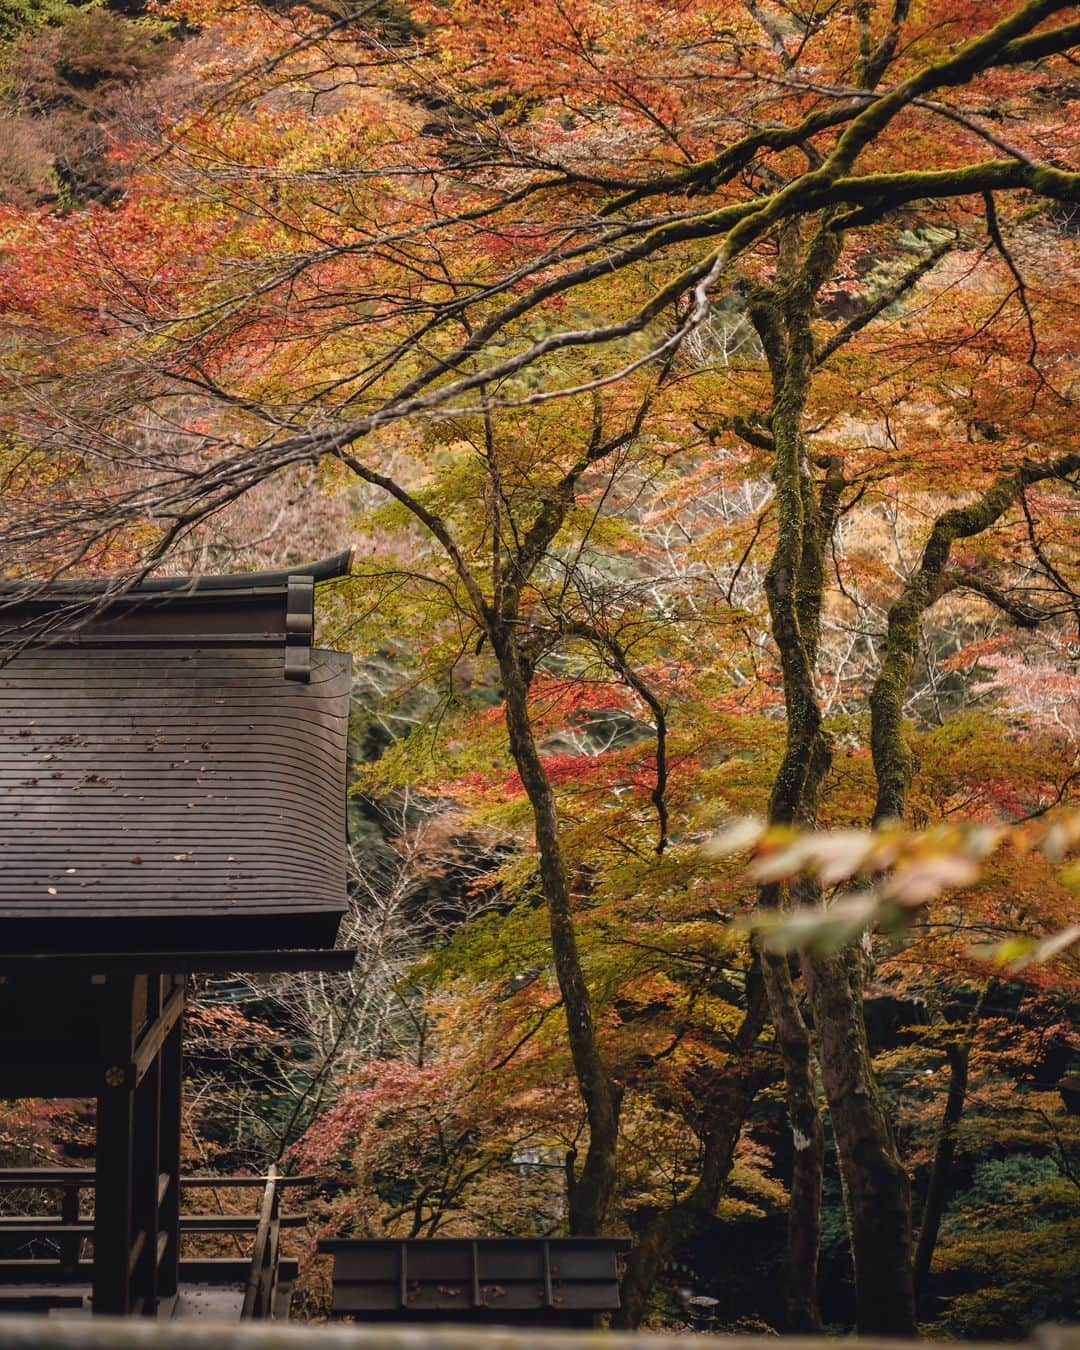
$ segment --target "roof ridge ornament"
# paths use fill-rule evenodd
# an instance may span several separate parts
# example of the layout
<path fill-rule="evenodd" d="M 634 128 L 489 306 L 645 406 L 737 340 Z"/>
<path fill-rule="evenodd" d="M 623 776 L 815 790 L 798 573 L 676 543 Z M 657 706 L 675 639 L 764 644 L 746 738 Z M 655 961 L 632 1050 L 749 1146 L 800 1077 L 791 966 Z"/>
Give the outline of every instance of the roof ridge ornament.
<path fill-rule="evenodd" d="M 284 679 L 306 683 L 310 681 L 314 627 L 314 594 L 315 578 L 310 574 L 296 574 L 288 576 L 286 605 Z"/>

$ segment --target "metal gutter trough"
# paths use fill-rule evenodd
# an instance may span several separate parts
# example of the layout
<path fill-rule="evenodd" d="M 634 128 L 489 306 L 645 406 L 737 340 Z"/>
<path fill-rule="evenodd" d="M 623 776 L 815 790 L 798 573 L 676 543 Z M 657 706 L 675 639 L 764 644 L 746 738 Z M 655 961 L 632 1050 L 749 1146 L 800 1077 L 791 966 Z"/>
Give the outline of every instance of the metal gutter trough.
<path fill-rule="evenodd" d="M 587 1327 L 619 1307 L 617 1255 L 630 1247 L 629 1239 L 613 1237 L 577 1238 L 544 1238 L 367 1240 L 343 1239 L 319 1241 L 319 1250 L 334 1256 L 332 1316 L 369 1321 L 428 1321 Z"/>

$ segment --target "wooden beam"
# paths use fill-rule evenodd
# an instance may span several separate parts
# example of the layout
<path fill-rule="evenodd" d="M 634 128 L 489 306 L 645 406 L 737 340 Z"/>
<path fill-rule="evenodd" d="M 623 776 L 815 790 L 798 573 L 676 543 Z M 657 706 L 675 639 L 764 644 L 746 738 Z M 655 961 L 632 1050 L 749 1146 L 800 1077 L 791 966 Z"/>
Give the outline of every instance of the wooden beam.
<path fill-rule="evenodd" d="M 264 1188 L 269 1179 L 268 1175 L 243 1175 L 239 1176 L 185 1176 L 181 1178 L 181 1187 L 206 1188 L 236 1188 L 257 1187 Z M 318 1179 L 312 1175 L 300 1175 L 296 1176 L 280 1176 L 276 1178 L 277 1189 L 302 1186 L 306 1187 L 315 1185 Z"/>
<path fill-rule="evenodd" d="M 124 952 L 87 953 L 83 952 L 0 954 L 0 977 L 51 974 L 119 974 L 137 972 L 189 973 L 284 972 L 301 970 L 350 971 L 355 963 L 356 951 L 330 948 L 295 948 L 289 949 Z"/>
<path fill-rule="evenodd" d="M 133 1070 L 136 1086 L 156 1060 L 166 1037 L 184 1012 L 186 989 L 181 985 L 170 994 L 156 1017 L 150 1024 L 140 1040 L 136 1049 L 133 1060 Z"/>
<path fill-rule="evenodd" d="M 68 1223 L 79 1223 L 80 1198 L 79 1188 L 65 1187 L 61 1193 L 61 1221 Z M 78 1236 L 63 1240 L 59 1245 L 60 1265 L 64 1272 L 68 1273 L 77 1269 L 82 1241 Z"/>
<path fill-rule="evenodd" d="M 182 1215 L 180 1220 L 181 1232 L 186 1233 L 211 1234 L 230 1234 L 257 1233 L 261 1219 L 257 1216 L 247 1215 L 226 1216 L 218 1215 Z M 302 1228 L 307 1222 L 307 1216 L 301 1213 L 281 1215 L 278 1221 L 283 1228 Z"/>
<path fill-rule="evenodd" d="M 72 1284 L 90 1284 L 93 1276 L 93 1261 L 86 1258 L 81 1258 L 73 1272 L 60 1272 L 54 1258 L 49 1257 L 0 1259 L 0 1288 L 22 1285 L 62 1286 Z M 229 1258 L 183 1258 L 179 1264 L 180 1283 L 243 1285 L 250 1268 L 248 1260 Z M 294 1258 L 282 1258 L 280 1264 L 282 1279 L 295 1280 L 298 1272 L 298 1261 Z"/>
<path fill-rule="evenodd" d="M 0 1168 L 0 1191 L 37 1187 L 65 1189 L 92 1189 L 95 1183 L 95 1171 L 89 1168 Z M 268 1177 L 264 1174 L 245 1174 L 241 1175 L 210 1175 L 180 1176 L 181 1188 L 264 1188 Z M 311 1174 L 279 1177 L 277 1183 L 278 1188 L 314 1186 L 319 1179 Z"/>
<path fill-rule="evenodd" d="M 92 1237 L 96 1229 L 92 1220 L 67 1220 L 59 1216 L 39 1216 L 14 1217 L 6 1216 L 0 1219 L 0 1236 L 7 1238 L 16 1237 L 28 1239 L 40 1238 L 48 1240 L 70 1238 Z"/>
<path fill-rule="evenodd" d="M 137 1240 L 142 1244 L 138 1254 L 133 1252 L 132 1263 L 133 1295 L 141 1301 L 141 1314 L 154 1317 L 157 1310 L 157 1281 L 161 1108 L 161 1063 L 160 1050 L 164 1037 L 157 1034 L 165 1019 L 167 1006 L 153 1024 L 150 1036 L 143 1039 L 157 1046 L 153 1058 L 136 1083 L 133 1167 L 133 1221 Z M 179 991 L 181 1011 L 184 991 Z"/>
<path fill-rule="evenodd" d="M 67 1221 L 57 1216 L 38 1216 L 16 1217 L 5 1216 L 0 1219 L 0 1236 L 7 1237 L 38 1238 L 95 1237 L 95 1222 L 90 1220 Z M 256 1233 L 259 1229 L 260 1217 L 252 1215 L 199 1215 L 179 1216 L 179 1225 L 181 1233 L 207 1235 Z M 307 1215 L 300 1213 L 280 1215 L 278 1222 L 284 1228 L 299 1228 L 307 1224 Z"/>
<path fill-rule="evenodd" d="M 95 1174 L 93 1169 L 79 1168 L 1 1168 L 0 1173 L 0 1191 L 28 1187 L 55 1187 L 67 1189 L 79 1189 L 93 1186 Z"/>

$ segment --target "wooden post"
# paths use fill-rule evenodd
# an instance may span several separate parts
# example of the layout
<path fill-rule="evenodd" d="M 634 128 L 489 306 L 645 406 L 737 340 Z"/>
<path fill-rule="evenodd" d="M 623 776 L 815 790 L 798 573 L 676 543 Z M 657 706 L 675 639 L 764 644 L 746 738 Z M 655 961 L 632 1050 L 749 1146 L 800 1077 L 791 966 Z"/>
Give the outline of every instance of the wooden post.
<path fill-rule="evenodd" d="M 161 1056 L 159 1051 L 135 1088 L 133 1155 L 133 1241 L 137 1248 L 133 1255 L 132 1285 L 136 1311 L 146 1316 L 155 1316 L 157 1307 L 158 1207 Z"/>
<path fill-rule="evenodd" d="M 174 1297 L 178 1289 L 179 1248 L 181 1105 L 182 1066 L 182 1019 L 178 1019 L 163 1043 L 160 1061 L 160 1115 L 159 1168 L 160 1202 L 157 1223 L 162 1245 L 157 1267 L 157 1293 L 159 1300 Z M 173 977 L 173 987 L 183 987 L 185 976 Z"/>
<path fill-rule="evenodd" d="M 117 975 L 106 978 L 102 992 L 101 1056 L 102 1074 L 97 1097 L 94 1240 L 93 1313 L 123 1315 L 131 1311 L 131 1263 L 132 1241 L 134 1109 L 135 1087 L 132 1065 L 135 977 Z"/>
<path fill-rule="evenodd" d="M 60 1265 L 62 1276 L 72 1277 L 77 1274 L 81 1240 L 78 1235 L 70 1237 L 62 1237 L 59 1242 Z M 79 1221 L 79 1188 L 74 1185 L 62 1187 L 61 1196 L 61 1224 L 73 1224 Z"/>

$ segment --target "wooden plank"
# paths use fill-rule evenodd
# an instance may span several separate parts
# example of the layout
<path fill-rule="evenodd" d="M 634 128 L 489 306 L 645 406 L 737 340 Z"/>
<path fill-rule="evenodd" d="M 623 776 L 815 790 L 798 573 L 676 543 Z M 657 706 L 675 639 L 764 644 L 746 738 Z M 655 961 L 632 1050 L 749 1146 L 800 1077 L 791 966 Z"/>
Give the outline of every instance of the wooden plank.
<path fill-rule="evenodd" d="M 73 1272 L 65 1273 L 60 1271 L 53 1257 L 0 1259 L 0 1286 L 23 1285 L 63 1285 L 73 1283 L 90 1284 L 93 1272 L 93 1263 L 91 1259 L 81 1258 Z M 179 1275 L 182 1282 L 243 1284 L 249 1268 L 249 1261 L 232 1258 L 183 1258 L 179 1264 Z M 298 1272 L 297 1259 L 282 1257 L 279 1262 L 282 1279 L 295 1280 Z"/>
<path fill-rule="evenodd" d="M 83 1294 L 74 1292 L 68 1293 L 61 1291 L 40 1292 L 0 1290 L 0 1312 L 5 1314 L 18 1313 L 48 1313 L 54 1310 L 65 1309 L 81 1309 L 85 1302 Z"/>
<path fill-rule="evenodd" d="M 79 1168 L 1 1168 L 0 1173 L 0 1191 L 29 1187 L 43 1187 L 73 1189 L 78 1189 L 93 1186 L 95 1174 L 93 1169 Z"/>
<path fill-rule="evenodd" d="M 311 576 L 315 581 L 335 579 L 349 574 L 353 550 L 349 548 L 318 560 L 281 569 L 214 575 L 147 577 L 136 586 L 126 585 L 123 577 L 105 577 L 41 582 L 30 579 L 5 579 L 0 582 L 0 596 L 4 597 L 4 612 L 12 626 L 17 626 L 21 605 L 55 606 L 59 601 L 68 604 L 76 597 L 88 597 L 98 609 L 103 602 L 110 605 L 137 604 L 142 608 L 151 608 L 147 597 L 207 597 L 212 601 L 227 597 L 244 596 L 255 597 L 267 591 L 283 591 L 292 575 Z"/>
<path fill-rule="evenodd" d="M 209 1234 L 236 1234 L 257 1233 L 260 1221 L 259 1217 L 250 1215 L 180 1215 L 180 1233 Z M 307 1216 L 301 1213 L 281 1215 L 279 1221 L 282 1227 L 291 1229 L 306 1226 Z"/>
<path fill-rule="evenodd" d="M 152 988 L 151 1008 L 159 1008 L 137 1046 L 134 1059 L 136 1081 L 134 1153 L 133 1158 L 133 1221 L 143 1240 L 143 1248 L 133 1259 L 132 1278 L 134 1295 L 141 1301 L 142 1316 L 155 1316 L 157 1309 L 158 1275 L 159 1182 L 161 1168 L 161 1048 L 166 1037 L 177 1023 L 184 1004 L 184 988 L 172 990 L 162 1004 L 161 977 L 157 975 L 148 978 Z"/>
<path fill-rule="evenodd" d="M 338 1315 L 384 1316 L 441 1316 L 453 1319 L 495 1312 L 547 1312 L 557 1317 L 614 1310 L 619 1307 L 616 1253 L 629 1247 L 626 1238 L 590 1239 L 498 1239 L 322 1240 L 317 1247 L 333 1253 L 333 1311 Z"/>
<path fill-rule="evenodd" d="M 61 1222 L 70 1223 L 79 1223 L 80 1199 L 80 1188 L 65 1187 L 61 1194 Z M 60 1263 L 62 1270 L 66 1273 L 72 1272 L 77 1268 L 80 1254 L 81 1238 L 76 1237 L 66 1238 L 59 1244 Z"/>
<path fill-rule="evenodd" d="M 93 1237 L 95 1230 L 94 1221 L 88 1220 L 66 1221 L 58 1216 L 40 1216 L 16 1217 L 4 1216 L 0 1221 L 0 1235 L 6 1238 L 42 1239 L 47 1240 Z"/>
<path fill-rule="evenodd" d="M 233 1258 L 184 1258 L 180 1264 L 180 1275 L 183 1282 L 226 1283 L 243 1284 L 251 1267 L 249 1261 Z M 299 1264 L 296 1258 L 281 1257 L 279 1261 L 281 1279 L 293 1280 L 297 1279 Z"/>
<path fill-rule="evenodd" d="M 242 1175 L 238 1176 L 181 1176 L 181 1186 L 196 1188 L 264 1188 L 269 1178 L 265 1175 Z M 315 1185 L 318 1179 L 312 1175 L 298 1175 L 296 1176 L 277 1176 L 276 1183 L 278 1189 L 293 1187 L 307 1187 Z"/>
<path fill-rule="evenodd" d="M 56 1216 L 31 1216 L 27 1218 L 4 1216 L 0 1221 L 0 1236 L 11 1237 L 53 1239 L 79 1237 L 94 1237 L 96 1233 L 94 1220 L 67 1222 Z M 179 1215 L 179 1225 L 181 1234 L 221 1235 L 257 1233 L 260 1217 L 252 1215 L 216 1215 Z M 308 1217 L 302 1213 L 282 1214 L 278 1221 L 282 1227 L 291 1229 L 305 1227 Z"/>
<path fill-rule="evenodd" d="M 0 1191 L 35 1187 L 65 1189 L 93 1189 L 96 1172 L 89 1168 L 2 1168 L 0 1172 Z M 245 1175 L 207 1175 L 181 1176 L 180 1185 L 185 1188 L 264 1188 L 267 1178 L 265 1174 Z M 277 1182 L 279 1189 L 293 1187 L 309 1187 L 317 1184 L 318 1178 L 310 1175 L 280 1176 Z"/>
<path fill-rule="evenodd" d="M 278 906 L 268 903 L 259 910 L 238 910 L 224 903 L 199 905 L 194 912 L 182 902 L 164 901 L 156 913 L 120 907 L 112 913 L 88 913 L 87 917 L 73 917 L 71 907 L 50 912 L 35 906 L 31 917 L 20 918 L 0 901 L 0 919 L 12 950 L 46 950 L 57 941 L 59 927 L 62 923 L 65 947 L 72 943 L 83 946 L 87 952 L 124 950 L 153 953 L 157 959 L 148 964 L 168 967 L 168 954 L 174 950 L 189 950 L 193 941 L 203 941 L 211 951 L 235 950 L 236 958 L 226 967 L 230 970 L 244 970 L 243 952 L 270 947 L 295 949 L 334 943 L 343 910 L 341 904 L 306 905 L 294 897 L 282 900 Z"/>

